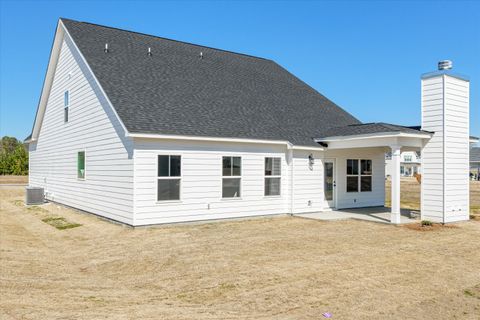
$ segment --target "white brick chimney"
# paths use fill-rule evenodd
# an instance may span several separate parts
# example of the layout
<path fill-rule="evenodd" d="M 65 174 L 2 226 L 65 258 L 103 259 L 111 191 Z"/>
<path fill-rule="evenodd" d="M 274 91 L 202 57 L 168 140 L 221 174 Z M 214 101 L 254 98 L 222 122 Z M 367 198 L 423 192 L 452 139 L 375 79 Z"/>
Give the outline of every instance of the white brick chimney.
<path fill-rule="evenodd" d="M 422 153 L 421 217 L 424 220 L 445 223 L 469 219 L 469 84 L 469 80 L 462 76 L 456 75 L 451 72 L 451 61 L 441 61 L 439 65 L 439 71 L 422 75 L 421 84 L 422 130 L 434 132 L 433 138 L 424 146 Z"/>

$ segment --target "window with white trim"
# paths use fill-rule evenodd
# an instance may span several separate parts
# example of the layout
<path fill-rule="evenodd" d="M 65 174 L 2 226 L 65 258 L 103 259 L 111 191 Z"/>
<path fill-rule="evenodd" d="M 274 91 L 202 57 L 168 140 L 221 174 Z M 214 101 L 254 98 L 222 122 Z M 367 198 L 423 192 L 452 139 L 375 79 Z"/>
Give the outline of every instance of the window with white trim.
<path fill-rule="evenodd" d="M 277 157 L 265 157 L 265 168 L 264 175 L 265 173 L 264 184 L 265 182 L 264 189 L 264 196 L 279 196 L 281 189 L 281 158 Z"/>
<path fill-rule="evenodd" d="M 360 160 L 360 188 L 361 192 L 371 192 L 372 190 L 372 160 Z"/>
<path fill-rule="evenodd" d="M 180 200 L 181 171 L 181 155 L 158 155 L 157 178 L 157 201 Z"/>
<path fill-rule="evenodd" d="M 241 196 L 241 157 L 224 156 L 222 159 L 222 198 L 236 198 Z"/>
<path fill-rule="evenodd" d="M 64 122 L 67 123 L 69 119 L 69 103 L 70 99 L 69 95 L 69 91 L 68 90 L 64 92 Z"/>
<path fill-rule="evenodd" d="M 346 186 L 346 192 L 368 192 L 372 191 L 372 160 L 364 159 L 347 159 Z"/>
<path fill-rule="evenodd" d="M 85 151 L 81 151 L 77 153 L 77 178 L 83 180 L 85 179 L 86 170 L 85 165 Z"/>

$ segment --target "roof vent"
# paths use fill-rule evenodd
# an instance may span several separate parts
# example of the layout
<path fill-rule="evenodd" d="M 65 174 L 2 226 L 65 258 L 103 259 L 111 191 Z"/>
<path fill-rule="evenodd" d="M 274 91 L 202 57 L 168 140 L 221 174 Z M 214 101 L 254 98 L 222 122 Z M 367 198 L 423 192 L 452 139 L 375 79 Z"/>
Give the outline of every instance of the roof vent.
<path fill-rule="evenodd" d="M 148 47 L 148 56 L 152 56 L 151 47 Z"/>
<path fill-rule="evenodd" d="M 107 53 L 109 52 L 108 43 L 105 43 L 105 45 L 104 52 Z"/>
<path fill-rule="evenodd" d="M 202 58 L 203 60 L 203 52 L 200 52 L 199 56 L 201 60 Z"/>
<path fill-rule="evenodd" d="M 439 62 L 438 63 L 438 70 L 448 70 L 452 69 L 453 65 L 453 64 L 451 60 L 443 60 Z"/>

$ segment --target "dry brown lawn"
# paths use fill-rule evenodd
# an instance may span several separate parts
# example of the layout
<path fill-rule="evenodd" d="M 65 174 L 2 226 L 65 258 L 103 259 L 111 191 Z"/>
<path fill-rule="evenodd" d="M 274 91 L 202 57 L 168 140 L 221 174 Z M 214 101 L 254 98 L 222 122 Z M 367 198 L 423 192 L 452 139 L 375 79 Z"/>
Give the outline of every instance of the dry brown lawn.
<path fill-rule="evenodd" d="M 22 205 L 23 188 L 0 187 L 0 242 L 1 246 L 0 301 L 0 319 L 323 319 L 322 313 L 331 311 L 334 319 L 480 319 L 480 222 L 474 221 L 456 224 L 456 228 L 440 229 L 429 232 L 420 232 L 402 227 L 359 221 L 325 222 L 289 217 L 132 229 L 52 204 L 28 209 Z M 49 217 L 59 217 L 82 226 L 61 230 L 42 221 Z"/>
<path fill-rule="evenodd" d="M 5 184 L 28 184 L 28 176 L 7 175 L 0 175 L 0 185 Z"/>

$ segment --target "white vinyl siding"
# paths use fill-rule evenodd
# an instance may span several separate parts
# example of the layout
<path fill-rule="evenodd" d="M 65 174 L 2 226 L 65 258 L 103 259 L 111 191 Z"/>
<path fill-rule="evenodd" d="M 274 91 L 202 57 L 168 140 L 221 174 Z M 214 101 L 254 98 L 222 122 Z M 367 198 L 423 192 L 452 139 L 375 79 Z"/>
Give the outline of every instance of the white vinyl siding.
<path fill-rule="evenodd" d="M 295 150 L 293 156 L 293 212 L 298 213 L 315 212 L 322 211 L 324 207 L 324 194 L 323 190 L 324 186 L 323 163 L 322 165 L 323 152 L 315 152 L 299 150 Z M 313 155 L 314 163 L 310 164 L 309 155 Z"/>
<path fill-rule="evenodd" d="M 283 196 L 275 197 L 265 197 L 263 185 L 265 157 L 277 157 L 281 158 L 282 169 L 286 167 L 285 148 L 272 145 L 242 144 L 238 143 L 193 142 L 178 140 L 157 140 L 137 139 L 135 143 L 134 163 L 135 171 L 135 220 L 137 225 L 230 218 L 288 213 L 287 202 Z M 181 200 L 176 202 L 157 202 L 155 193 L 157 154 L 180 155 L 182 160 Z M 222 181 L 223 177 L 222 162 L 224 156 L 235 157 L 241 155 L 241 197 L 222 199 Z M 285 182 L 282 180 L 283 187 Z"/>
<path fill-rule="evenodd" d="M 30 144 L 30 185 L 44 187 L 48 199 L 89 212 L 129 224 L 133 224 L 133 161 L 131 157 L 133 153 L 133 143 L 125 138 L 125 134 L 119 121 L 105 99 L 69 38 L 62 42 L 60 54 L 37 143 Z M 86 164 L 88 172 L 85 180 L 78 179 L 77 159 L 79 150 L 86 150 Z M 69 109 L 69 124 L 64 124 L 65 93 L 68 89 L 70 93 L 68 99 Z"/>
<path fill-rule="evenodd" d="M 469 189 L 468 174 L 469 152 L 469 82 L 446 75 L 422 80 L 422 127 L 426 130 L 435 132 L 433 137 L 422 150 L 422 219 L 427 219 L 441 223 L 445 214 L 445 222 L 464 220 L 468 219 L 469 211 Z"/>

